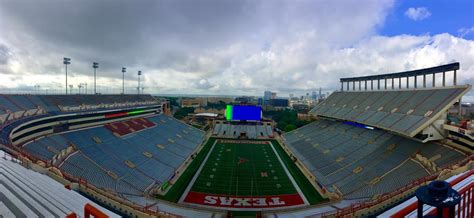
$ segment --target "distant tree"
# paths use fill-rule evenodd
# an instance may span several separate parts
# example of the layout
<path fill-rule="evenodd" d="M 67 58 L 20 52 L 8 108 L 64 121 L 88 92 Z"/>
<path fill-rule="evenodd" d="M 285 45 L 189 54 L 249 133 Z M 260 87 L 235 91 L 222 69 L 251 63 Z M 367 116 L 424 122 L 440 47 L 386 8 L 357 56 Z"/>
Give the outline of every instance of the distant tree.
<path fill-rule="evenodd" d="M 203 108 L 207 109 L 219 109 L 217 110 L 225 109 L 227 104 L 225 102 L 221 101 L 214 103 L 212 103 L 208 102 L 206 107 Z"/>
<path fill-rule="evenodd" d="M 178 98 L 176 97 L 163 97 L 169 101 L 171 106 L 174 106 L 179 107 Z"/>
<path fill-rule="evenodd" d="M 286 110 L 278 111 L 264 111 L 264 116 L 267 117 L 272 118 L 273 120 L 277 122 L 277 128 L 278 128 L 286 132 L 305 125 L 309 123 L 309 121 L 301 120 L 298 119 L 297 111 L 290 109 L 284 109 Z"/>
<path fill-rule="evenodd" d="M 297 128 L 296 126 L 292 124 L 288 124 L 284 129 L 285 132 L 288 132 L 293 130 Z"/>
<path fill-rule="evenodd" d="M 182 107 L 184 108 L 180 108 L 175 112 L 174 117 L 178 119 L 182 119 L 188 115 L 189 113 L 193 113 L 194 112 L 194 108 L 190 107 Z"/>
<path fill-rule="evenodd" d="M 281 122 L 277 122 L 277 127 L 282 130 L 286 129 L 285 128 L 288 124 L 284 121 L 279 121 Z"/>

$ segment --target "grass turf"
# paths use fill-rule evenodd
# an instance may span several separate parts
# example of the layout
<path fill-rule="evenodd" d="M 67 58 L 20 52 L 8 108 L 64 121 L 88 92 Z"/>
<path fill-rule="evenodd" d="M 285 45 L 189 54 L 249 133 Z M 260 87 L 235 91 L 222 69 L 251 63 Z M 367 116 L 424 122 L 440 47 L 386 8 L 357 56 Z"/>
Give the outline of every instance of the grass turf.
<path fill-rule="evenodd" d="M 168 201 L 174 202 L 178 202 L 179 199 L 185 190 L 187 185 L 188 185 L 197 171 L 205 157 L 209 151 L 213 144 L 216 139 L 210 138 L 194 159 L 179 178 L 170 188 L 166 195 L 159 195 L 155 196 L 159 199 L 162 199 Z"/>
<path fill-rule="evenodd" d="M 192 187 L 190 191 L 205 193 L 238 196 L 261 196 L 272 195 L 295 194 L 296 190 L 282 166 L 270 144 L 261 144 L 257 143 L 253 144 L 216 143 L 200 174 Z"/>
<path fill-rule="evenodd" d="M 181 176 L 164 196 L 156 196 L 157 198 L 173 202 L 177 202 L 190 182 L 205 158 L 205 157 L 210 150 L 216 138 L 210 138 L 196 157 L 184 172 Z M 279 143 L 275 140 L 267 140 L 271 141 L 280 157 L 283 161 L 290 173 L 293 178 L 300 188 L 310 204 L 316 204 L 322 202 L 327 201 L 327 199 L 322 198 L 315 188 L 311 184 L 305 176 L 293 162 L 290 158 L 285 152 Z M 280 165 L 279 161 L 277 165 Z M 263 141 L 261 140 L 255 140 L 258 141 Z M 269 151 L 267 148 L 267 153 Z"/>
<path fill-rule="evenodd" d="M 307 178 L 296 165 L 287 154 L 277 140 L 270 140 L 279 154 L 287 168 L 297 184 L 298 185 L 308 201 L 311 205 L 320 203 L 329 200 L 322 197 L 319 193 L 313 186 Z"/>

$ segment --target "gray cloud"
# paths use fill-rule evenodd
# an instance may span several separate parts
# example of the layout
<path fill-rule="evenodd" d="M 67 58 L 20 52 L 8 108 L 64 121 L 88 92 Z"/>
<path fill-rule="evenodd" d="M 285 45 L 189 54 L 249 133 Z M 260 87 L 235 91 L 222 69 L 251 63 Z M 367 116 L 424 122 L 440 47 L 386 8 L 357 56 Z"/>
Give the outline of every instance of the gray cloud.
<path fill-rule="evenodd" d="M 208 89 L 216 88 L 217 86 L 213 84 L 209 81 L 206 79 L 202 79 L 200 80 L 195 82 L 194 85 L 197 89 L 210 90 Z"/>
<path fill-rule="evenodd" d="M 10 53 L 8 47 L 6 45 L 0 44 L 0 65 L 4 65 L 8 64 L 8 63 L 10 57 Z"/>
<path fill-rule="evenodd" d="M 463 51 L 463 46 L 472 46 L 472 41 L 462 40 L 445 35 L 433 36 L 403 36 L 385 37 L 377 36 L 377 32 L 393 4 L 392 0 L 380 1 L 376 0 L 335 2 L 331 1 L 296 1 L 214 0 L 186 1 L 182 0 L 99 1 L 88 0 L 73 1 L 46 0 L 39 3 L 32 0 L 0 1 L 0 43 L 9 50 L 5 54 L 0 46 L 0 64 L 0 79 L 15 82 L 12 88 L 37 83 L 59 89 L 63 81 L 64 67 L 61 59 L 66 56 L 72 58 L 72 63 L 68 68 L 71 78 L 70 82 L 76 84 L 91 81 L 93 60 L 101 63 L 98 70 L 99 82 L 102 86 L 119 88 L 122 66 L 127 67 L 127 86 L 136 87 L 137 71 L 142 69 L 144 84 L 149 90 L 171 93 L 258 94 L 268 89 L 286 93 L 303 93 L 317 89 L 332 90 L 338 88 L 337 77 L 390 72 L 412 68 L 430 66 L 454 59 L 466 62 L 461 64 L 470 70 L 474 64 L 467 57 L 470 52 Z"/>

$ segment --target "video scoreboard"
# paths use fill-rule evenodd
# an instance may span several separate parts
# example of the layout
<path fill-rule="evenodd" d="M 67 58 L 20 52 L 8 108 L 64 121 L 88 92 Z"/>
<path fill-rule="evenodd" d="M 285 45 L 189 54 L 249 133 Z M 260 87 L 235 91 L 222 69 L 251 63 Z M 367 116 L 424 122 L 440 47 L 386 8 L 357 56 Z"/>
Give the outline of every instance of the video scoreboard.
<path fill-rule="evenodd" d="M 250 105 L 227 105 L 226 108 L 226 119 L 230 121 L 260 121 L 262 118 L 262 109 L 260 106 Z"/>

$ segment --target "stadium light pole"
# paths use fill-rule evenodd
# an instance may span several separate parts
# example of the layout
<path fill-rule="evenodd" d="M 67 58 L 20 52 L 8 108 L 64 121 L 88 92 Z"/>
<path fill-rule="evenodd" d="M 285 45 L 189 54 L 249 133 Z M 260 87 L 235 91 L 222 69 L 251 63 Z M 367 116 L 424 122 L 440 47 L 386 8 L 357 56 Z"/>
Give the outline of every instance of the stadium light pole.
<path fill-rule="evenodd" d="M 67 65 L 71 63 L 71 59 L 69 58 L 64 57 L 63 62 L 63 63 L 65 66 L 66 80 L 65 78 L 66 88 L 66 96 L 68 93 L 68 89 L 67 74 Z"/>
<path fill-rule="evenodd" d="M 96 89 L 96 69 L 99 68 L 99 63 L 95 62 L 93 62 L 94 74 L 94 94 L 97 94 Z"/>
<path fill-rule="evenodd" d="M 141 71 L 138 71 L 138 85 L 137 90 L 139 96 L 140 93 L 140 77 L 142 73 Z"/>
<path fill-rule="evenodd" d="M 37 85 L 34 85 L 35 90 L 35 94 L 38 94 L 40 90 L 40 85 L 36 84 Z"/>
<path fill-rule="evenodd" d="M 124 95 L 125 94 L 124 91 L 124 75 L 126 71 L 126 68 L 124 67 L 122 67 L 122 94 Z"/>

